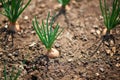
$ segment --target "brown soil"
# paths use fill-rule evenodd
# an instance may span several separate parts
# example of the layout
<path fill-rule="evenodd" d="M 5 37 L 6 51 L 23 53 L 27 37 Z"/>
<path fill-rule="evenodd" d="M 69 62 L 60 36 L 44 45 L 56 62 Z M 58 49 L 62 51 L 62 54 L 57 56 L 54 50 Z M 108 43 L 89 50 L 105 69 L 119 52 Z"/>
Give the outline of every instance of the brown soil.
<path fill-rule="evenodd" d="M 9 47 L 10 43 L 7 44 L 9 45 L 4 46 L 2 45 L 3 43 L 2 39 L 4 35 L 5 34 L 1 34 L 0 39 L 0 45 L 1 43 L 0 52 L 0 80 L 3 80 L 3 76 L 4 62 L 6 62 L 6 66 L 8 75 L 9 75 L 12 69 L 12 66 L 14 66 L 16 70 L 15 72 L 19 69 L 22 71 L 20 76 L 18 80 L 120 80 L 120 27 L 118 26 L 117 28 L 113 29 L 112 33 L 115 38 L 115 42 L 117 42 L 113 45 L 115 46 L 116 50 L 114 50 L 114 55 L 111 51 L 109 54 L 109 50 L 105 45 L 101 45 L 97 52 L 93 53 L 99 43 L 99 40 L 101 40 L 102 32 L 104 29 L 103 18 L 101 17 L 101 13 L 99 7 L 99 0 L 71 0 L 70 4 L 67 6 L 66 13 L 64 14 L 59 15 L 55 23 L 59 23 L 61 28 L 64 28 L 64 30 L 60 36 L 58 38 L 53 46 L 53 47 L 58 49 L 60 53 L 60 57 L 55 59 L 50 59 L 50 61 L 48 65 L 48 69 L 47 71 L 46 64 L 46 57 L 42 54 L 46 54 L 46 50 L 44 46 L 39 39 L 34 30 L 32 24 L 32 20 L 36 15 L 38 20 L 41 24 L 42 19 L 45 19 L 49 11 L 50 11 L 52 15 L 59 12 L 60 8 L 59 2 L 58 4 L 56 0 L 33 0 L 30 4 L 20 17 L 18 21 L 21 28 L 21 31 L 15 34 L 14 43 L 14 47 Z M 0 14 L 0 26 L 3 27 L 8 20 Z"/>

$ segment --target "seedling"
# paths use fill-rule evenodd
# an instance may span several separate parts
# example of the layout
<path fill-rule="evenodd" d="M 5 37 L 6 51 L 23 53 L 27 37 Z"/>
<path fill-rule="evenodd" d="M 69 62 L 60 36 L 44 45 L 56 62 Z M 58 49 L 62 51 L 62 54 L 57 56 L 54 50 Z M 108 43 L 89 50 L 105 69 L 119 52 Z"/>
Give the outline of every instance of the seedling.
<path fill-rule="evenodd" d="M 42 25 L 39 25 L 38 21 L 37 20 L 35 16 L 35 20 L 31 23 L 33 23 L 33 26 L 36 32 L 39 37 L 39 38 L 45 46 L 47 50 L 48 51 L 46 55 L 49 57 L 54 58 L 54 57 L 58 57 L 59 56 L 59 52 L 55 49 L 52 48 L 52 46 L 54 42 L 60 34 L 62 31 L 62 29 L 59 33 L 59 25 L 57 24 L 53 30 L 54 19 L 53 21 L 54 17 L 52 17 L 52 19 L 49 24 L 50 13 L 49 12 L 46 20 L 46 25 L 42 19 Z"/>
<path fill-rule="evenodd" d="M 35 19 L 32 23 L 35 30 L 38 36 L 41 41 L 45 46 L 47 50 L 47 52 L 45 56 L 44 55 L 46 62 L 47 60 L 46 66 L 46 70 L 47 68 L 46 72 L 47 74 L 48 68 L 49 58 L 54 58 L 59 57 L 59 51 L 53 48 L 52 47 L 52 46 L 54 42 L 61 33 L 62 31 L 61 29 L 59 33 L 59 25 L 57 24 L 53 30 L 54 18 L 54 16 L 52 16 L 52 18 L 49 24 L 50 13 L 49 12 L 46 20 L 46 25 L 42 19 L 42 25 L 39 25 L 39 24 L 36 17 L 35 18 Z"/>
<path fill-rule="evenodd" d="M 63 14 L 65 18 L 66 23 L 69 24 L 68 19 L 66 15 L 66 4 L 67 6 L 70 1 L 71 0 L 69 0 L 56 0 L 62 5 L 59 11 L 54 17 L 54 21 L 56 21 L 56 20 L 59 16 Z M 68 26 L 69 26 L 69 25 L 68 24 Z"/>
<path fill-rule="evenodd" d="M 13 66 L 12 71 L 9 77 L 7 74 L 6 67 L 4 64 L 4 80 L 17 80 L 20 75 L 21 71 L 19 69 L 18 71 L 15 75 L 14 73 L 14 69 L 15 70 Z"/>
<path fill-rule="evenodd" d="M 16 26 L 17 22 L 18 19 L 21 14 L 29 4 L 31 1 L 32 0 L 29 0 L 23 7 L 23 0 L 1 0 L 1 3 L 3 7 L 3 12 L 2 10 L 1 14 L 7 17 L 9 21 L 8 27 L 5 31 L 4 29 L 3 32 L 7 31 L 6 34 L 7 35 L 11 35 L 13 39 L 13 34 L 16 33 L 14 32 L 19 30 L 19 28 L 20 27 Z"/>
<path fill-rule="evenodd" d="M 102 39 L 99 44 L 94 53 L 99 49 L 102 44 L 102 43 L 108 47 L 112 52 L 111 56 L 113 56 L 113 53 L 115 53 L 115 47 L 113 47 L 111 48 L 111 40 L 115 45 L 115 41 L 114 36 L 109 32 L 114 28 L 119 24 L 120 24 L 120 1 L 118 0 L 113 0 L 112 5 L 112 7 L 108 6 L 106 0 L 99 0 L 100 4 L 100 7 L 102 15 L 104 20 L 104 24 L 106 28 L 106 31 L 103 36 Z M 112 45 L 113 46 L 113 43 Z"/>
<path fill-rule="evenodd" d="M 66 5 L 69 5 L 67 4 L 71 1 L 69 0 L 58 0 L 59 3 L 62 4 L 62 8 L 61 8 L 64 12 L 65 10 Z"/>
<path fill-rule="evenodd" d="M 118 0 L 114 0 L 112 4 L 112 9 L 107 5 L 106 0 L 104 0 L 104 2 L 101 1 L 103 0 L 100 0 L 100 7 L 104 21 L 104 25 L 106 26 L 107 30 L 106 35 L 109 35 L 111 30 L 117 26 L 119 23 L 120 25 L 120 1 Z"/>

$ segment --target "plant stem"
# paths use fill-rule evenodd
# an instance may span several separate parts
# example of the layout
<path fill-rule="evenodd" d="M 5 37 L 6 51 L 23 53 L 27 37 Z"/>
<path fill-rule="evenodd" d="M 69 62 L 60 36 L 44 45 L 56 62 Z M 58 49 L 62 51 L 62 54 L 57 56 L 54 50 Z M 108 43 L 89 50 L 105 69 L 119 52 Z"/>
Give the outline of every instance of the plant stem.
<path fill-rule="evenodd" d="M 110 31 L 112 31 L 107 29 L 106 34 L 106 36 L 110 35 Z"/>
<path fill-rule="evenodd" d="M 48 49 L 46 55 L 48 56 L 51 50 L 52 49 Z"/>
<path fill-rule="evenodd" d="M 10 22 L 9 27 L 8 25 L 8 30 L 11 31 L 15 31 L 16 23 L 17 22 Z"/>
<path fill-rule="evenodd" d="M 64 8 L 67 8 L 63 5 L 62 4 L 61 11 L 61 12 L 65 13 L 66 9 Z"/>

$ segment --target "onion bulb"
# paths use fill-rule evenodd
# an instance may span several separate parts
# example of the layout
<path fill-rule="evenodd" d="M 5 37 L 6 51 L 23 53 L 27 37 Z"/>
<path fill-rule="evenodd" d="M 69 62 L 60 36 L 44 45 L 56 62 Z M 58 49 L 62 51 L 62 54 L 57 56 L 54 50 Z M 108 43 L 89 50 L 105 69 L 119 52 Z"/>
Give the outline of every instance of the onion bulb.
<path fill-rule="evenodd" d="M 57 49 L 51 48 L 51 50 L 49 50 L 47 56 L 50 58 L 55 58 L 59 57 L 59 51 Z"/>

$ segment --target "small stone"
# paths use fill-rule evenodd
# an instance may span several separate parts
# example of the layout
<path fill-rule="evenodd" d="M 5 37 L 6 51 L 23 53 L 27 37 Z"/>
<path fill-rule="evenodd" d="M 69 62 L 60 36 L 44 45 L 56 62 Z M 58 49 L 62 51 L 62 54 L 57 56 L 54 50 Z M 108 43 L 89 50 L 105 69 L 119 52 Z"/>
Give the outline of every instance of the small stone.
<path fill-rule="evenodd" d="M 92 29 L 91 32 L 91 34 L 94 34 L 95 33 L 95 29 Z"/>
<path fill-rule="evenodd" d="M 96 30 L 96 32 L 99 36 L 101 33 L 101 31 L 100 30 Z"/>
<path fill-rule="evenodd" d="M 57 43 L 55 43 L 55 47 L 58 48 L 61 46 Z"/>
<path fill-rule="evenodd" d="M 99 68 L 101 72 L 104 72 L 104 68 Z"/>
<path fill-rule="evenodd" d="M 106 50 L 107 54 L 110 54 L 111 50 Z"/>
<path fill-rule="evenodd" d="M 11 57 L 13 55 L 10 53 L 9 52 L 8 57 Z"/>
<path fill-rule="evenodd" d="M 17 52 L 13 52 L 14 57 L 15 56 L 18 56 L 20 54 Z"/>
<path fill-rule="evenodd" d="M 110 44 L 111 46 L 115 45 L 114 41 L 112 40 L 110 40 Z"/>
<path fill-rule="evenodd" d="M 117 62 L 116 67 L 120 67 L 120 63 L 118 63 Z"/>
<path fill-rule="evenodd" d="M 8 28 L 8 24 L 7 24 L 3 27 Z"/>
<path fill-rule="evenodd" d="M 119 56 L 118 58 L 117 56 L 116 60 L 120 60 Z"/>
<path fill-rule="evenodd" d="M 114 53 L 116 52 L 116 47 L 112 47 L 113 54 Z"/>
<path fill-rule="evenodd" d="M 27 20 L 28 20 L 28 16 L 24 16 L 24 19 Z"/>
<path fill-rule="evenodd" d="M 24 70 L 24 66 L 23 65 L 19 65 L 19 69 L 20 67 L 23 71 Z"/>
<path fill-rule="evenodd" d="M 45 7 L 45 4 L 41 4 L 40 7 L 43 8 Z"/>
<path fill-rule="evenodd" d="M 96 72 L 96 76 L 99 76 L 101 74 L 97 73 Z"/>
<path fill-rule="evenodd" d="M 68 59 L 68 63 L 69 62 L 73 61 L 73 59 Z"/>
<path fill-rule="evenodd" d="M 98 55 L 100 52 L 101 51 L 97 51 Z"/>
<path fill-rule="evenodd" d="M 103 19 L 103 16 L 99 16 L 100 19 Z"/>
<path fill-rule="evenodd" d="M 1 53 L 0 51 L 0 58 L 3 54 L 2 51 Z"/>
<path fill-rule="evenodd" d="M 98 25 L 93 25 L 94 30 L 95 29 L 98 29 Z"/>
<path fill-rule="evenodd" d="M 34 42 L 30 44 L 29 47 L 32 47 L 36 45 L 36 43 Z"/>
<path fill-rule="evenodd" d="M 32 35 L 33 34 L 37 33 L 35 31 L 31 31 Z"/>

